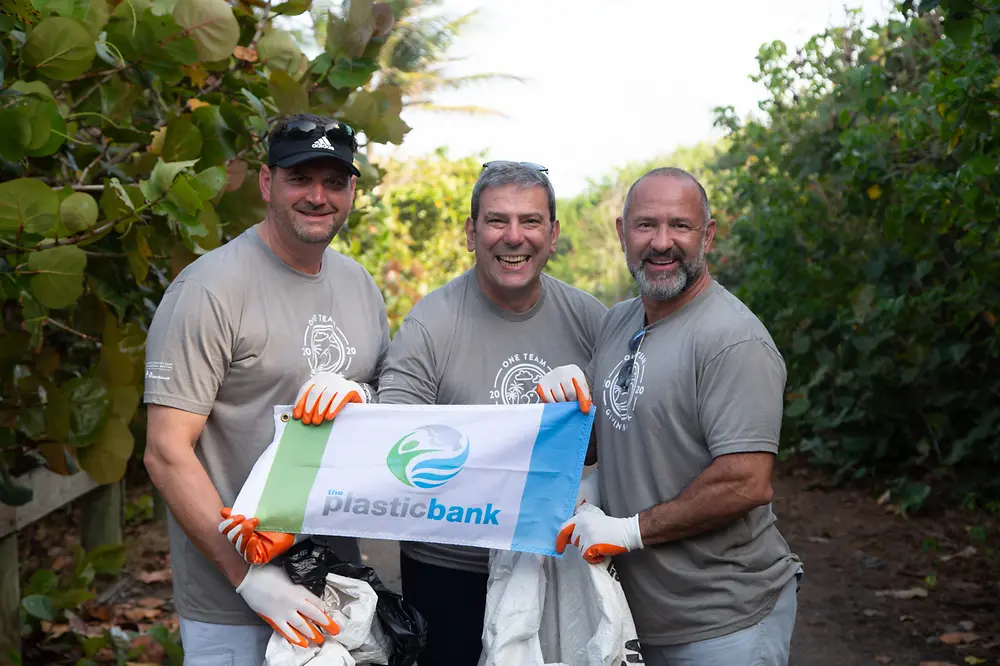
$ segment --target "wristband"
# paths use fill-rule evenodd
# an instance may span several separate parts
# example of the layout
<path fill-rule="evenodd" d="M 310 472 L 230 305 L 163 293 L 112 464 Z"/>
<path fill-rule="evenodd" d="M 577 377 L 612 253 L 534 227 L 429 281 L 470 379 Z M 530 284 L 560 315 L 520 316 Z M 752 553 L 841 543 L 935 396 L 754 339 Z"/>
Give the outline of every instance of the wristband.
<path fill-rule="evenodd" d="M 361 382 L 357 383 L 360 385 L 364 394 L 365 402 L 369 404 L 373 404 L 378 403 L 378 397 L 372 386 L 366 383 Z"/>

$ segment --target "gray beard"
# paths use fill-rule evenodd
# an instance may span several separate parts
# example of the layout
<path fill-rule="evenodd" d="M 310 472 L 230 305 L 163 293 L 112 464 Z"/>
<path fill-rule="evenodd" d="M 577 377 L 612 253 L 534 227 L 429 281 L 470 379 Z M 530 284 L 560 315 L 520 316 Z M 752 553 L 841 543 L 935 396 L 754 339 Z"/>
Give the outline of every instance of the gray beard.
<path fill-rule="evenodd" d="M 645 273 L 642 260 L 638 265 L 627 263 L 628 270 L 639 287 L 642 296 L 658 301 L 668 301 L 675 300 L 683 294 L 706 269 L 707 264 L 703 247 L 696 258 L 690 261 L 681 260 L 680 269 L 672 276 L 665 280 L 651 281 Z"/>

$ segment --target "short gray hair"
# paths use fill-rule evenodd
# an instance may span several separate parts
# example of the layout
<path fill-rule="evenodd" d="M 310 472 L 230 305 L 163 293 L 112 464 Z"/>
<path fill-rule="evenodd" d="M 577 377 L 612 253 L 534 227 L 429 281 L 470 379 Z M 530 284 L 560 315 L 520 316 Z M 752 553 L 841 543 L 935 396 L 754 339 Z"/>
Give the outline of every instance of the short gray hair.
<path fill-rule="evenodd" d="M 703 209 L 703 222 L 707 223 L 711 218 L 708 199 L 706 191 L 699 181 L 690 173 L 682 169 L 675 167 L 659 167 L 648 171 L 632 184 L 627 193 L 624 202 L 622 212 L 622 217 L 623 221 L 627 221 L 627 211 L 632 201 L 634 189 L 645 179 L 649 177 L 668 177 L 672 178 L 685 179 L 694 184 L 698 189 Z"/>
<path fill-rule="evenodd" d="M 477 221 L 480 210 L 480 202 L 482 194 L 487 188 L 509 185 L 515 185 L 519 187 L 528 187 L 539 186 L 545 189 L 548 201 L 548 210 L 551 223 L 556 219 L 556 199 L 553 187 L 545 173 L 533 167 L 516 162 L 508 161 L 494 161 L 483 169 L 473 189 L 471 200 L 471 217 L 473 222 Z"/>

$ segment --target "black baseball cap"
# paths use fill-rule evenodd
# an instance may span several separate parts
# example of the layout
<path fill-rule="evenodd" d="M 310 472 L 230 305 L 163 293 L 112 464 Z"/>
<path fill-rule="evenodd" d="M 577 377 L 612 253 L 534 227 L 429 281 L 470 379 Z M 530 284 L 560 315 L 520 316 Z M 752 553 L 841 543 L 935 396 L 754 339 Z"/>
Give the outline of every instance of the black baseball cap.
<path fill-rule="evenodd" d="M 332 158 L 344 164 L 353 175 L 360 177 L 360 171 L 354 166 L 353 159 L 357 144 L 353 129 L 343 122 L 331 121 L 323 125 L 310 120 L 298 120 L 290 123 L 269 136 L 268 165 L 288 168 L 317 158 Z"/>

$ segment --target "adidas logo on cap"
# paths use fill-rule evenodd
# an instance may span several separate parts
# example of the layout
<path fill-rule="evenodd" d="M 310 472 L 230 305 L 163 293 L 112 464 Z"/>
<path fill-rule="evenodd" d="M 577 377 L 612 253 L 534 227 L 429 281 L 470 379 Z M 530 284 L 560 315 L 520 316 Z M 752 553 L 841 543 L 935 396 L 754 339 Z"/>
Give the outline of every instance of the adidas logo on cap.
<path fill-rule="evenodd" d="M 326 136 L 322 136 L 322 137 L 315 141 L 312 145 L 313 148 L 322 148 L 330 150 L 335 151 L 334 147 Z"/>

